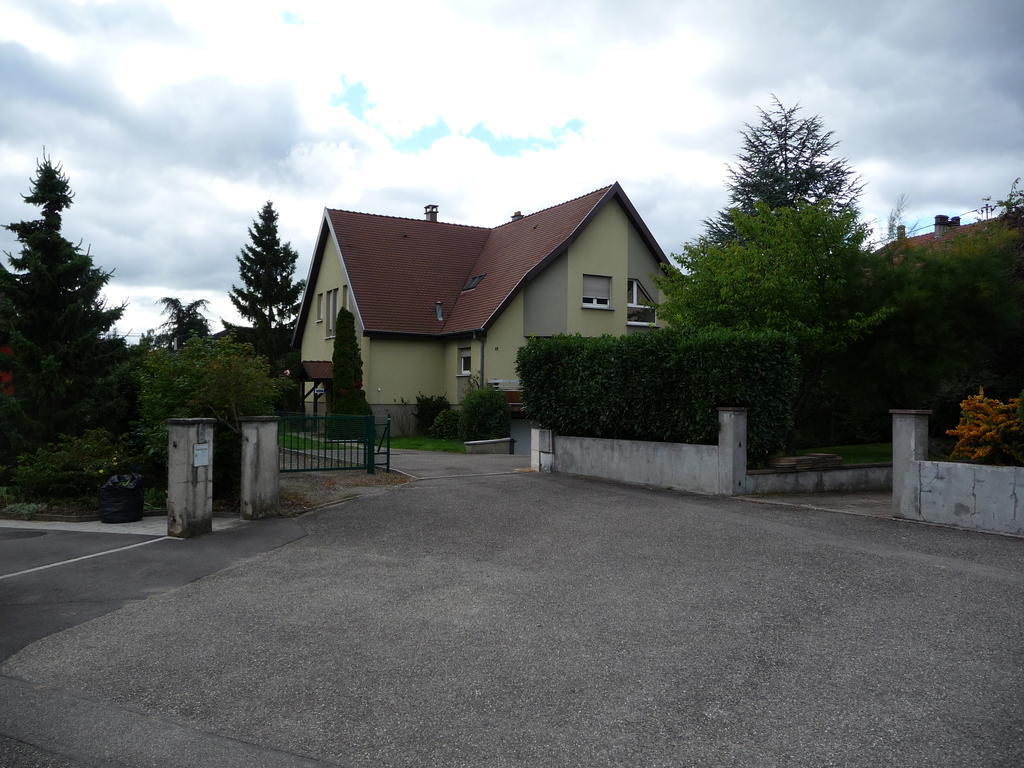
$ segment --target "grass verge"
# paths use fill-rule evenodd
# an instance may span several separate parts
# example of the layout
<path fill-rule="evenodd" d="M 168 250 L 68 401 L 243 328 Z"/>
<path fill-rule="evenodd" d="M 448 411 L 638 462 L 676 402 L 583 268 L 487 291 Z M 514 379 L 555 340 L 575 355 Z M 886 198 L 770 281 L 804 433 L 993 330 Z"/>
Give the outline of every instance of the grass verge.
<path fill-rule="evenodd" d="M 424 436 L 391 437 L 391 448 L 396 449 L 406 449 L 449 452 L 465 453 L 465 444 L 461 441 L 440 439 Z"/>
<path fill-rule="evenodd" d="M 841 455 L 845 464 L 887 463 L 892 461 L 892 443 L 876 443 L 872 444 L 846 445 L 808 448 L 796 451 L 796 455 L 805 455 L 811 453 L 831 453 Z"/>

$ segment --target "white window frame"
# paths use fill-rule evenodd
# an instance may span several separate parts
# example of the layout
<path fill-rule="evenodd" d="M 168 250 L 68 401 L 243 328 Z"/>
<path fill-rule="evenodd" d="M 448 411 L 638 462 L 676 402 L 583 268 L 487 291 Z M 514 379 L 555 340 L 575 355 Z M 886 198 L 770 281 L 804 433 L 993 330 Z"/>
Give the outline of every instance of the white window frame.
<path fill-rule="evenodd" d="M 639 280 L 631 278 L 627 280 L 627 325 L 638 327 L 650 327 L 656 325 L 657 321 L 656 309 L 652 306 L 642 303 L 645 300 L 653 303 L 653 301 Z M 640 310 L 652 312 L 652 321 L 629 320 L 630 310 Z"/>
<path fill-rule="evenodd" d="M 611 276 L 584 274 L 582 282 L 582 297 L 581 306 L 586 309 L 592 309 L 611 310 L 612 280 Z M 592 290 L 588 292 L 595 295 L 588 295 L 587 284 L 588 278 L 606 281 L 607 289 L 605 296 L 596 295 L 598 291 Z"/>
<path fill-rule="evenodd" d="M 321 292 L 316 294 L 316 323 L 323 323 L 323 292 Z"/>
<path fill-rule="evenodd" d="M 326 312 L 327 310 L 326 325 L 326 338 L 334 338 L 336 334 L 336 328 L 335 328 L 338 312 L 338 296 L 339 290 L 337 288 L 327 291 Z"/>
<path fill-rule="evenodd" d="M 466 376 L 470 376 L 472 372 L 472 354 L 471 347 L 460 347 L 458 350 L 458 355 L 459 363 L 457 376 L 463 377 Z"/>

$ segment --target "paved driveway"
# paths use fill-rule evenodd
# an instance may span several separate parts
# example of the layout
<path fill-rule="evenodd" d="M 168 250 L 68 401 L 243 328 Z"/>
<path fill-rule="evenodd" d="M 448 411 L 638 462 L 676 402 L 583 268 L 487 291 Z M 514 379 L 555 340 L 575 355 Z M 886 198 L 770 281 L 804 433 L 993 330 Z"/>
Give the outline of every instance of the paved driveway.
<path fill-rule="evenodd" d="M 33 644 L 0 667 L 0 725 L 10 761 L 60 755 L 71 765 L 295 766 L 1018 766 L 1024 763 L 1024 569 L 1022 541 L 876 519 L 639 489 L 569 477 L 519 473 L 411 483 L 301 518 L 307 536 L 255 559 Z"/>

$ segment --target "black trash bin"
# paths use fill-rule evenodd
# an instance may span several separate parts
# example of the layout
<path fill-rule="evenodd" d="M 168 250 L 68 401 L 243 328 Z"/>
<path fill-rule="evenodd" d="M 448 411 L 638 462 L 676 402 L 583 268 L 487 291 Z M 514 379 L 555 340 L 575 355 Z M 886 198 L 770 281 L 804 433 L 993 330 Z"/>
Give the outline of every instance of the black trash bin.
<path fill-rule="evenodd" d="M 143 516 L 144 491 L 142 474 L 130 473 L 124 474 L 112 475 L 99 490 L 99 508 L 100 518 L 103 523 L 123 523 L 141 520 Z"/>

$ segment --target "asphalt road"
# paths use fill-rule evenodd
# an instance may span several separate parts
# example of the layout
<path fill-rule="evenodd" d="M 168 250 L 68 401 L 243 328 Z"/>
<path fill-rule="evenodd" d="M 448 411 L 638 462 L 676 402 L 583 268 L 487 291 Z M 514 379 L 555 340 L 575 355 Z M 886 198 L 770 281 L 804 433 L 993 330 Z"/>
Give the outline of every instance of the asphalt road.
<path fill-rule="evenodd" d="M 410 483 L 299 519 L 306 536 L 227 568 L 31 644 L 0 666 L 0 761 L 10 765 L 525 766 L 1021 766 L 1024 756 L 1024 541 L 899 522 L 633 488 L 563 476 L 506 474 Z M 176 543 L 142 546 L 128 552 L 154 554 Z"/>

